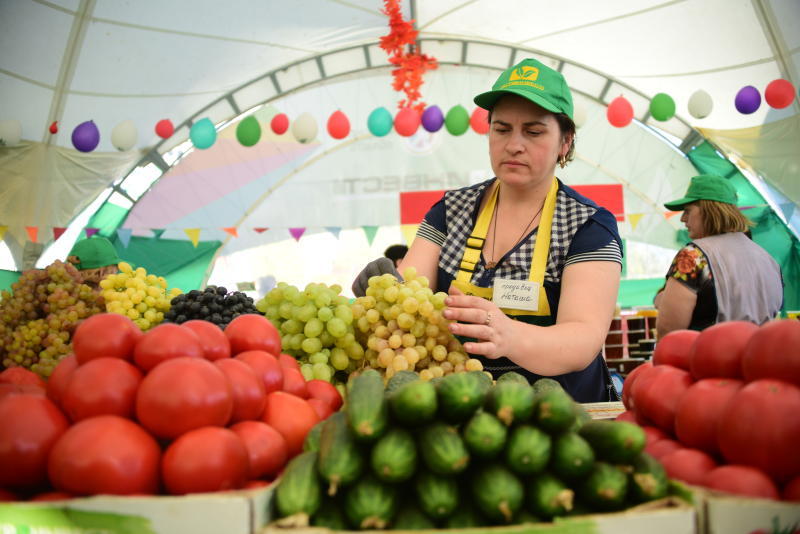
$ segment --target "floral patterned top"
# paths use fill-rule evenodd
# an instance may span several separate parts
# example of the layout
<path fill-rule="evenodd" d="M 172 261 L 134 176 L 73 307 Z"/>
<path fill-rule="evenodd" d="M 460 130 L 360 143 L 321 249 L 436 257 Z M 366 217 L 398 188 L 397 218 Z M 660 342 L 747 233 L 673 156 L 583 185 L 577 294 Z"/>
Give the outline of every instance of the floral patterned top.
<path fill-rule="evenodd" d="M 689 328 L 695 330 L 701 330 L 716 323 L 717 311 L 716 293 L 713 276 L 707 258 L 700 248 L 693 243 L 689 243 L 677 253 L 666 276 L 667 280 L 672 277 L 698 295 Z"/>

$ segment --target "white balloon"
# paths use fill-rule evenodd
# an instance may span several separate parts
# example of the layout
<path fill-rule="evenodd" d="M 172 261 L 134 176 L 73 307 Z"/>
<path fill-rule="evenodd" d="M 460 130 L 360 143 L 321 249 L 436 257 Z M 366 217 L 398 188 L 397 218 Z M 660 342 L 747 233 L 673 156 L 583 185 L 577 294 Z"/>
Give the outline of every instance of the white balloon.
<path fill-rule="evenodd" d="M 135 146 L 137 142 L 138 136 L 137 128 L 132 120 L 125 120 L 114 127 L 112 131 L 111 138 L 112 145 L 120 151 L 125 151 L 129 150 Z"/>
<path fill-rule="evenodd" d="M 710 95 L 704 90 L 701 89 L 694 92 L 691 96 L 688 102 L 688 112 L 694 117 L 698 119 L 702 119 L 710 115 L 713 108 L 713 102 Z"/>
<path fill-rule="evenodd" d="M 296 140 L 301 143 L 308 143 L 312 141 L 316 138 L 318 131 L 318 126 L 313 116 L 306 112 L 300 115 L 292 124 L 292 132 Z"/>
<path fill-rule="evenodd" d="M 22 129 L 20 121 L 16 120 L 4 120 L 0 122 L 0 146 L 14 146 L 20 142 L 22 134 Z"/>
<path fill-rule="evenodd" d="M 586 109 L 582 102 L 575 101 L 573 108 L 573 121 L 577 130 L 580 128 L 586 123 L 587 118 L 587 114 Z"/>

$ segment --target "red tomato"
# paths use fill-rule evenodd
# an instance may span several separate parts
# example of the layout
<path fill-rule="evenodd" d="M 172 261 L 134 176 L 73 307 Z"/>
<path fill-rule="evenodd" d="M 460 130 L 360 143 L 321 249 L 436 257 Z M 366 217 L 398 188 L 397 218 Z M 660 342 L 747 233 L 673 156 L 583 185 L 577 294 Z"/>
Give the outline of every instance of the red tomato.
<path fill-rule="evenodd" d="M 165 451 L 162 464 L 162 474 L 164 485 L 169 493 L 177 495 L 192 493 L 221 491 L 242 488 L 248 479 L 249 463 L 248 451 L 239 436 L 230 429 L 210 426 L 194 429 L 184 434 L 172 443 Z"/>
<path fill-rule="evenodd" d="M 762 379 L 747 384 L 734 395 L 722 413 L 718 429 L 718 444 L 723 455 L 729 463 L 757 467 L 779 483 L 785 482 L 800 474 L 800 456 L 797 452 L 800 439 L 800 388 L 789 383 L 771 379 Z"/>
<path fill-rule="evenodd" d="M 264 480 L 250 480 L 243 487 L 244 490 L 259 489 L 269 486 L 271 482 Z"/>
<path fill-rule="evenodd" d="M 7 502 L 18 501 L 17 496 L 13 493 L 5 489 L 1 488 L 0 489 L 0 502 Z"/>
<path fill-rule="evenodd" d="M 153 437 L 137 424 L 127 419 L 112 415 L 104 415 L 83 420 L 68 429 L 52 448 L 48 463 L 48 471 L 51 482 L 56 489 L 78 495 L 109 494 L 123 495 L 156 493 L 159 486 L 159 465 L 161 454 L 159 446 Z"/>
<path fill-rule="evenodd" d="M 22 394 L 46 397 L 46 392 L 40 387 L 27 384 L 16 384 L 2 383 L 0 386 L 0 399 L 6 396 L 14 394 L 15 395 Z"/>
<path fill-rule="evenodd" d="M 693 485 L 702 485 L 708 473 L 712 470 L 717 467 L 717 463 L 711 456 L 704 452 L 696 449 L 682 448 L 664 455 L 659 458 L 669 477 L 677 479 Z"/>
<path fill-rule="evenodd" d="M 719 448 L 717 442 L 717 428 L 723 412 L 729 401 L 744 384 L 741 380 L 725 378 L 711 378 L 701 380 L 691 385 L 681 399 L 678 405 L 675 420 L 675 427 L 676 435 L 681 442 L 689 447 L 700 449 L 711 454 L 719 454 Z"/>
<path fill-rule="evenodd" d="M 670 439 L 663 439 L 647 444 L 644 450 L 656 459 L 660 459 L 667 454 L 683 448 L 683 446 L 677 441 Z"/>
<path fill-rule="evenodd" d="M 714 469 L 707 474 L 704 485 L 709 488 L 741 495 L 779 500 L 779 493 L 777 488 L 770 478 L 760 470 L 750 466 L 734 465 L 724 465 Z"/>
<path fill-rule="evenodd" d="M 69 500 L 75 497 L 73 494 L 67 492 L 55 491 L 51 491 L 38 494 L 30 498 L 30 502 L 37 502 L 56 501 Z"/>
<path fill-rule="evenodd" d="M 633 409 L 632 392 L 634 384 L 639 375 L 643 374 L 644 372 L 653 367 L 653 361 L 648 361 L 638 366 L 624 378 L 622 392 L 622 401 L 624 406 L 628 409 Z"/>
<path fill-rule="evenodd" d="M 81 322 L 75 331 L 72 339 L 73 351 L 80 365 L 92 359 L 103 357 L 111 357 L 132 360 L 134 347 L 143 334 L 136 324 L 126 316 L 112 313 L 104 313 L 91 316 Z"/>
<path fill-rule="evenodd" d="M 800 320 L 774 320 L 763 325 L 753 334 L 744 350 L 742 358 L 742 369 L 744 378 L 747 382 L 763 378 L 774 378 L 790 382 L 800 387 Z"/>
<path fill-rule="evenodd" d="M 298 361 L 292 356 L 281 352 L 278 356 L 278 361 L 282 368 L 290 367 L 291 368 L 295 368 L 300 371 L 300 365 Z"/>
<path fill-rule="evenodd" d="M 618 415 L 615 419 L 617 421 L 621 421 L 633 423 L 637 423 L 636 416 L 635 412 L 631 410 L 626 410 Z"/>
<path fill-rule="evenodd" d="M 60 405 L 73 371 L 78 367 L 78 363 L 74 354 L 69 354 L 60 360 L 52 372 L 47 382 L 47 395 L 55 404 Z"/>
<path fill-rule="evenodd" d="M 41 395 L 11 394 L 0 399 L 0 467 L 0 488 L 34 488 L 46 482 L 47 466 L 47 459 L 52 447 L 69 426 L 67 419 L 49 399 Z"/>
<path fill-rule="evenodd" d="M 0 383 L 16 384 L 21 385 L 30 385 L 46 389 L 47 385 L 45 381 L 37 374 L 23 367 L 10 367 L 1 372 L 0 373 Z"/>
<path fill-rule="evenodd" d="M 155 368 L 144 378 L 140 386 L 136 402 L 136 415 L 142 426 L 158 438 L 173 439 L 190 430 L 206 426 L 225 426 L 231 418 L 234 403 L 231 385 L 223 372 L 206 359 L 183 357 L 166 361 Z"/>
<path fill-rule="evenodd" d="M 255 373 L 253 369 L 244 362 L 230 358 L 215 360 L 214 364 L 223 371 L 231 385 L 233 398 L 233 411 L 229 423 L 235 423 L 241 421 L 259 419 L 264 409 L 266 402 L 266 392 L 262 381 Z"/>
<path fill-rule="evenodd" d="M 320 420 L 324 420 L 328 418 L 333 412 L 330 407 L 325 401 L 315 398 L 311 398 L 306 400 L 312 407 L 315 411 Z"/>
<path fill-rule="evenodd" d="M 99 415 L 116 415 L 127 418 L 133 418 L 137 392 L 142 379 L 142 374 L 134 365 L 122 359 L 105 357 L 91 360 L 74 370 L 62 398 L 62 407 L 73 422 Z"/>
<path fill-rule="evenodd" d="M 306 383 L 305 379 L 300 371 L 294 368 L 284 368 L 282 369 L 283 377 L 282 390 L 304 399 L 308 399 L 310 395 Z"/>
<path fill-rule="evenodd" d="M 171 359 L 182 357 L 203 358 L 204 352 L 198 337 L 191 329 L 183 328 L 179 325 L 170 323 L 163 323 L 146 332 L 135 346 L 133 358 L 137 366 L 146 373 L 162 362 Z"/>
<path fill-rule="evenodd" d="M 667 434 L 657 427 L 647 425 L 640 427 L 644 430 L 646 438 L 646 444 L 650 444 L 664 439 L 668 439 L 669 437 Z"/>
<path fill-rule="evenodd" d="M 800 502 L 800 476 L 798 476 L 786 483 L 783 489 L 781 496 L 783 500 L 788 501 L 796 502 Z"/>
<path fill-rule="evenodd" d="M 256 314 L 244 314 L 233 319 L 225 329 L 225 334 L 231 342 L 231 354 L 236 355 L 244 351 L 259 350 L 265 351 L 273 355 L 278 355 L 281 351 L 281 338 L 278 330 L 266 317 Z"/>
<path fill-rule="evenodd" d="M 182 327 L 188 328 L 194 332 L 198 337 L 204 352 L 204 357 L 211 361 L 226 358 L 230 358 L 231 354 L 230 342 L 220 327 L 211 322 L 203 320 L 190 320 L 181 324 Z"/>
<path fill-rule="evenodd" d="M 690 330 L 677 330 L 669 333 L 657 341 L 652 359 L 654 365 L 671 365 L 689 371 L 690 352 L 692 345 L 701 332 Z"/>
<path fill-rule="evenodd" d="M 636 411 L 655 424 L 670 435 L 674 435 L 674 421 L 679 401 L 692 383 L 691 377 L 687 371 L 668 365 L 653 366 L 653 370 L 637 380 L 637 387 L 634 392 L 635 398 Z"/>
<path fill-rule="evenodd" d="M 261 350 L 252 350 L 239 353 L 235 357 L 236 360 L 240 360 L 249 365 L 262 380 L 265 386 L 265 390 L 267 394 L 272 392 L 281 390 L 283 383 L 283 370 L 275 357 L 269 353 Z"/>
<path fill-rule="evenodd" d="M 311 398 L 315 398 L 326 402 L 334 413 L 341 408 L 343 402 L 342 397 L 338 390 L 330 382 L 314 379 L 307 382 L 306 385 Z"/>
<path fill-rule="evenodd" d="M 268 394 L 267 405 L 262 420 L 280 433 L 286 439 L 289 457 L 293 457 L 301 451 L 304 439 L 311 428 L 320 420 L 314 408 L 305 400 L 288 393 L 278 391 Z M 288 418 L 287 414 L 292 414 Z"/>
<path fill-rule="evenodd" d="M 704 378 L 742 378 L 741 363 L 744 349 L 751 336 L 758 330 L 758 326 L 752 323 L 743 321 L 728 321 L 711 326 L 700 333 L 692 347 L 690 355 L 690 370 L 693 377 L 697 380 Z"/>
<path fill-rule="evenodd" d="M 249 453 L 249 480 L 266 477 L 274 477 L 284 466 L 288 460 L 288 451 L 286 441 L 280 433 L 269 425 L 260 421 L 243 421 L 230 427 L 242 440 Z"/>

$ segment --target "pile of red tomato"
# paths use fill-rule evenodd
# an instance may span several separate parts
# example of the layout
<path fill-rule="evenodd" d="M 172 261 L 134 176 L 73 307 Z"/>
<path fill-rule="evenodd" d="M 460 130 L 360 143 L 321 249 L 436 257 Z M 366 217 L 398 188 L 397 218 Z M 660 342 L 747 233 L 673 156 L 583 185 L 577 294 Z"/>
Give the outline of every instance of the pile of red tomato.
<path fill-rule="evenodd" d="M 74 332 L 72 354 L 60 362 L 47 382 L 23 368 L 10 368 L 0 375 L 0 500 L 26 499 L 49 500 L 96 494 L 136 495 L 210 492 L 265 485 L 280 472 L 288 460 L 301 451 L 306 434 L 316 424 L 341 407 L 342 399 L 335 387 L 324 381 L 304 379 L 294 358 L 280 352 L 280 335 L 273 325 L 261 315 L 241 315 L 223 330 L 208 321 L 190 321 L 181 325 L 163 324 L 143 334 L 129 318 L 115 314 L 100 314 L 86 319 Z"/>
<path fill-rule="evenodd" d="M 627 410 L 618 419 L 638 422 L 647 433 L 646 451 L 660 460 L 670 477 L 725 492 L 764 498 L 800 501 L 800 355 L 800 320 L 776 320 L 761 326 L 739 321 L 723 322 L 700 332 L 685 330 L 672 332 L 658 341 L 652 360 L 636 368 L 623 383 L 623 402 Z"/>

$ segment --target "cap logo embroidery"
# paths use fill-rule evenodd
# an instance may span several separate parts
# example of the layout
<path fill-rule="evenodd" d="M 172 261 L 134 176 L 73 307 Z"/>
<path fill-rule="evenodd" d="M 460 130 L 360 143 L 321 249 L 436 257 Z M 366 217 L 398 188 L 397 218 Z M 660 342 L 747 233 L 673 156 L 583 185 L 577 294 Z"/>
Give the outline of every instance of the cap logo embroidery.
<path fill-rule="evenodd" d="M 522 80 L 533 81 L 537 80 L 539 72 L 539 68 L 528 66 L 520 66 L 512 71 L 510 75 L 509 81 Z"/>

